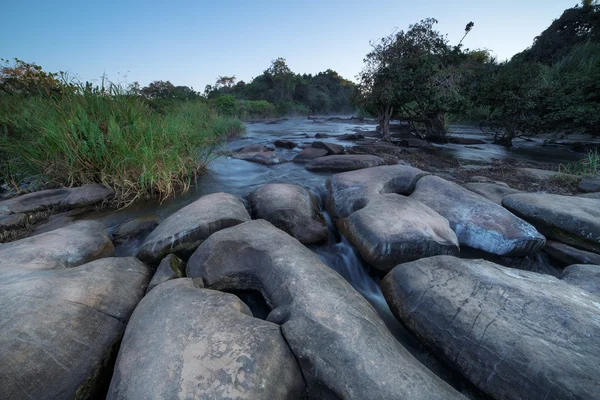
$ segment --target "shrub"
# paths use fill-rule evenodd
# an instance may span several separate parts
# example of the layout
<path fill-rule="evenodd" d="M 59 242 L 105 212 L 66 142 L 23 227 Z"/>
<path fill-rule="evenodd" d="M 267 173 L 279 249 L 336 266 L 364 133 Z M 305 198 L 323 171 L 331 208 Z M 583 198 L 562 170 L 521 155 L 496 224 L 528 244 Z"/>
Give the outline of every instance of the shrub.
<path fill-rule="evenodd" d="M 214 100 L 214 105 L 217 111 L 223 115 L 230 116 L 234 116 L 238 115 L 238 102 L 236 98 L 232 95 L 224 95 L 219 97 Z"/>

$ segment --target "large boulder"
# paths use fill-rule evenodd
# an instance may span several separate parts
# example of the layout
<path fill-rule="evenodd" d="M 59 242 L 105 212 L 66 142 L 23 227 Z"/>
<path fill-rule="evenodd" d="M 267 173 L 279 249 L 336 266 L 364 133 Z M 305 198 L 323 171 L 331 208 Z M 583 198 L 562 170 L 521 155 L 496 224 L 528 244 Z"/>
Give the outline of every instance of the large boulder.
<path fill-rule="evenodd" d="M 327 208 L 332 217 L 337 219 L 346 218 L 352 213 L 366 206 L 370 199 L 385 193 L 395 193 L 405 195 L 409 195 L 414 189 L 416 182 L 427 173 L 413 167 L 400 165 L 382 166 L 343 173 L 333 175 L 327 182 L 328 192 Z"/>
<path fill-rule="evenodd" d="M 600 265 L 600 254 L 590 252 L 578 249 L 563 243 L 548 240 L 545 247 L 543 248 L 543 252 L 547 254 L 552 260 L 561 266 L 564 267 L 575 264 L 595 264 Z"/>
<path fill-rule="evenodd" d="M 305 391 L 303 379 L 297 362 L 282 336 L 279 327 L 275 324 L 254 318 L 246 305 L 234 295 L 195 287 L 192 279 L 178 279 L 158 286 L 143 299 L 132 316 L 122 343 L 107 399 L 178 399 L 300 399 Z"/>
<path fill-rule="evenodd" d="M 0 247 L 0 277 L 20 273 L 24 271 L 65 268 L 77 266 L 101 258 L 113 255 L 114 248 L 102 224 L 95 221 L 81 221 L 65 227 L 9 243 Z"/>
<path fill-rule="evenodd" d="M 326 156 L 328 154 L 327 150 L 314 148 L 304 148 L 299 154 L 294 157 L 293 162 L 302 164 L 303 163 L 307 163 L 312 160 L 322 157 Z"/>
<path fill-rule="evenodd" d="M 302 243 L 307 244 L 318 242 L 326 238 L 328 234 L 327 224 L 313 195 L 307 190 L 298 185 L 286 184 L 268 184 L 260 187 L 248 195 L 250 213 L 253 219 L 264 219 L 296 238 Z"/>
<path fill-rule="evenodd" d="M 600 200 L 598 199 L 538 193 L 523 193 L 508 196 L 503 199 L 502 204 L 514 213 L 532 224 L 543 234 L 547 237 L 576 247 L 595 252 L 600 254 Z"/>
<path fill-rule="evenodd" d="M 247 210 L 238 198 L 230 194 L 224 193 L 215 193 L 202 197 L 171 215 L 159 224 L 155 230 L 151 232 L 137 252 L 137 257 L 143 261 L 156 264 L 168 254 L 173 253 L 186 260 L 200 244 L 213 233 L 222 229 L 250 220 Z"/>
<path fill-rule="evenodd" d="M 545 238 L 532 226 L 497 204 L 456 184 L 435 176 L 427 176 L 419 180 L 411 197 L 420 201 L 449 220 L 451 227 L 456 233 L 460 244 L 491 253 L 504 256 L 524 256 L 538 251 L 545 245 Z"/>
<path fill-rule="evenodd" d="M 311 161 L 305 165 L 305 169 L 314 172 L 339 172 L 350 171 L 382 165 L 385 163 L 383 159 L 373 155 L 333 155 L 331 156 L 321 157 Z"/>
<path fill-rule="evenodd" d="M 395 194 L 386 194 L 377 197 L 370 201 L 366 207 L 350 215 L 347 220 L 341 223 L 344 236 L 358 249 L 363 259 L 378 269 L 387 272 L 397 264 L 435 255 L 458 255 L 459 249 L 457 237 L 450 227 L 448 221 L 430 208 L 411 198 Z"/>
<path fill-rule="evenodd" d="M 571 265 L 564 269 L 561 278 L 564 282 L 578 287 L 596 296 L 600 297 L 600 265 L 576 264 L 575 265 Z"/>
<path fill-rule="evenodd" d="M 506 186 L 493 183 L 481 182 L 483 183 L 475 182 L 471 182 L 464 185 L 464 187 L 473 192 L 488 199 L 497 204 L 501 206 L 502 199 L 506 196 L 511 194 L 520 193 L 521 191 Z"/>
<path fill-rule="evenodd" d="M 462 398 L 459 394 L 422 365 L 402 346 L 396 341 L 370 304 L 337 273 L 322 263 L 316 255 L 293 238 L 264 220 L 255 220 L 215 233 L 199 247 L 189 261 L 187 268 L 187 277 L 201 277 L 207 286 L 219 290 L 258 290 L 272 310 L 266 320 L 280 324 L 283 335 L 298 360 L 310 394 L 314 398 L 348 398 L 391 399 L 400 398 L 423 399 L 447 399 Z"/>
<path fill-rule="evenodd" d="M 550 276 L 503 267 L 483 260 L 467 260 L 446 256 L 436 256 L 396 266 L 382 281 L 382 290 L 393 313 L 427 346 L 487 394 L 497 399 L 593 399 L 599 396 L 598 377 L 600 370 L 600 324 L 598 299 L 569 284 Z"/>
<path fill-rule="evenodd" d="M 151 270 L 135 258 L 105 258 L 78 267 L 54 270 L 29 270 L 15 276 L 0 279 L 0 363 L 2 370 L 0 377 L 0 398 L 7 399 L 29 398 L 33 399 L 100 398 L 105 390 L 110 369 L 130 315 L 143 295 L 151 275 Z"/>
<path fill-rule="evenodd" d="M 57 189 L 48 189 L 19 196 L 6 200 L 0 201 L 0 214 L 7 214 L 28 213 L 53 207 L 58 207 L 71 193 L 73 189 L 65 188 L 59 188 Z"/>
<path fill-rule="evenodd" d="M 344 151 L 344 146 L 332 143 L 319 141 L 314 141 L 311 145 L 312 148 L 321 149 L 326 150 L 328 155 L 338 155 L 343 153 Z"/>

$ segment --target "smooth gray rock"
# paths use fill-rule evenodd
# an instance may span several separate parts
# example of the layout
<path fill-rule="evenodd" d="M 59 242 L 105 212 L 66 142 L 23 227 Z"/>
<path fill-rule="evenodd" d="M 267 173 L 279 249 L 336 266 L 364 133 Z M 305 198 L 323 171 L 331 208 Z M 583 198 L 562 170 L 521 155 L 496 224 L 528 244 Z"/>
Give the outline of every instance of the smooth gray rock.
<path fill-rule="evenodd" d="M 326 221 L 321 212 L 314 196 L 307 190 L 298 185 L 286 184 L 266 184 L 247 195 L 251 217 L 255 219 L 265 219 L 278 228 L 286 232 L 304 244 L 316 243 L 326 238 L 329 232 Z"/>
<path fill-rule="evenodd" d="M 234 153 L 231 157 L 238 159 L 261 164 L 269 166 L 283 163 L 288 161 L 276 155 L 276 154 L 271 151 L 265 151 L 263 152 L 252 152 Z"/>
<path fill-rule="evenodd" d="M 598 376 L 600 372 L 600 303 L 597 298 L 553 277 L 504 267 L 482 260 L 467 260 L 446 256 L 436 256 L 396 266 L 382 281 L 382 291 L 394 314 L 431 350 L 443 356 L 447 362 L 487 394 L 496 399 L 596 399 L 600 394 Z"/>
<path fill-rule="evenodd" d="M 24 224 L 26 220 L 27 215 L 23 213 L 18 214 L 0 215 L 0 229 L 11 229 Z"/>
<path fill-rule="evenodd" d="M 459 255 L 458 239 L 450 227 L 448 221 L 430 208 L 411 198 L 395 194 L 384 194 L 372 199 L 365 208 L 355 212 L 341 223 L 341 229 L 344 235 L 359 251 L 363 259 L 378 269 L 387 272 L 397 264 L 435 255 Z"/>
<path fill-rule="evenodd" d="M 343 173 L 333 175 L 327 182 L 328 192 L 327 209 L 333 218 L 338 219 L 346 218 L 352 213 L 366 206 L 370 199 L 386 193 L 394 193 L 408 195 L 413 192 L 417 180 L 428 174 L 416 168 L 400 165 L 382 166 Z"/>
<path fill-rule="evenodd" d="M 137 257 L 143 261 L 156 264 L 168 254 L 173 253 L 185 260 L 203 241 L 216 231 L 250 220 L 247 210 L 238 198 L 230 194 L 224 193 L 215 193 L 202 197 L 171 215 L 161 222 L 158 226 L 146 239 L 137 253 Z"/>
<path fill-rule="evenodd" d="M 114 196 L 114 192 L 112 190 L 101 184 L 88 184 L 80 187 L 72 188 L 68 196 L 61 202 L 61 206 L 70 209 L 84 207 L 102 202 Z"/>
<path fill-rule="evenodd" d="M 198 248 L 187 264 L 187 277 L 202 277 L 206 286 L 219 290 L 259 290 L 272 310 L 266 319 L 280 325 L 284 337 L 298 360 L 311 398 L 406 399 L 454 399 L 463 397 L 418 362 L 391 334 L 370 304 L 337 273 L 322 263 L 316 255 L 293 238 L 264 220 L 255 220 L 215 233 Z"/>
<path fill-rule="evenodd" d="M 566 176 L 570 176 L 567 174 L 562 174 L 556 171 L 545 170 L 532 168 L 516 168 L 515 173 L 525 179 L 531 180 L 537 182 L 541 182 L 546 181 L 557 178 L 561 175 Z"/>
<path fill-rule="evenodd" d="M 52 207 L 58 207 L 71 193 L 71 189 L 67 188 L 60 188 L 56 189 L 52 189 L 35 192 L 19 196 L 6 200 L 0 201 L 0 214 L 7 214 L 28 213 Z"/>
<path fill-rule="evenodd" d="M 300 399 L 305 391 L 304 383 L 297 362 L 282 336 L 279 327 L 275 324 L 254 318 L 246 305 L 234 295 L 195 287 L 191 279 L 180 279 L 164 283 L 154 289 L 142 300 L 132 316 L 122 343 L 107 399 Z"/>
<path fill-rule="evenodd" d="M 563 267 L 575 264 L 596 264 L 600 265 L 600 255 L 598 254 L 578 249 L 563 243 L 548 240 L 543 250 L 551 259 L 559 264 Z"/>
<path fill-rule="evenodd" d="M 506 196 L 501 203 L 512 212 L 531 223 L 543 234 L 550 239 L 556 240 L 582 249 L 600 253 L 600 200 L 596 199 L 538 193 L 524 193 Z"/>
<path fill-rule="evenodd" d="M 328 155 L 338 155 L 343 153 L 344 151 L 344 146 L 332 143 L 318 141 L 314 141 L 311 145 L 312 148 L 321 149 L 326 150 Z"/>
<path fill-rule="evenodd" d="M 600 177 L 585 177 L 579 182 L 578 187 L 578 189 L 583 192 L 587 193 L 594 192 L 599 192 L 600 190 Z"/>
<path fill-rule="evenodd" d="M 81 221 L 56 230 L 8 243 L 0 247 L 0 277 L 20 273 L 24 271 L 49 269 L 70 268 L 101 258 L 108 257 L 113 254 L 114 248 L 102 224 L 95 221 Z"/>
<path fill-rule="evenodd" d="M 326 156 L 328 151 L 323 149 L 309 148 L 304 148 L 299 154 L 294 157 L 293 162 L 296 163 L 307 163 L 312 160 L 317 158 Z"/>
<path fill-rule="evenodd" d="M 493 183 L 480 183 L 473 182 L 462 185 L 467 189 L 484 197 L 501 206 L 502 199 L 506 196 L 511 194 L 520 193 L 521 191 L 502 185 L 500 185 Z"/>
<path fill-rule="evenodd" d="M 42 399 L 95 398 L 100 396 L 105 388 L 101 381 L 106 378 L 107 367 L 116 356 L 116 352 L 130 315 L 143 295 L 151 274 L 151 270 L 135 258 L 106 258 L 73 268 L 54 270 L 26 270 L 20 275 L 0 278 L 0 367 L 0 399 Z"/>
<path fill-rule="evenodd" d="M 160 284 L 167 281 L 174 279 L 185 277 L 185 270 L 186 264 L 179 258 L 173 254 L 169 254 L 161 261 L 154 274 L 151 281 L 148 285 L 146 293 L 147 293 L 155 287 Z"/>
<path fill-rule="evenodd" d="M 293 141 L 284 139 L 279 139 L 274 142 L 274 146 L 276 147 L 292 149 L 296 147 L 297 145 Z"/>
<path fill-rule="evenodd" d="M 419 180 L 411 197 L 420 201 L 448 219 L 451 227 L 455 232 L 461 246 L 467 246 L 494 254 L 505 256 L 525 256 L 536 252 L 544 246 L 545 238 L 532 226 L 497 204 L 456 184 L 435 176 L 427 176 Z"/>
<path fill-rule="evenodd" d="M 576 286 L 600 298 L 600 265 L 580 264 L 575 264 L 569 266 L 563 270 L 563 274 L 559 278 L 571 285 Z"/>
<path fill-rule="evenodd" d="M 121 224 L 113 234 L 115 242 L 123 243 L 134 238 L 146 235 L 153 231 L 159 225 L 157 218 L 153 216 L 147 216 L 145 217 L 135 218 Z"/>
<path fill-rule="evenodd" d="M 321 157 L 311 161 L 305 165 L 305 169 L 314 172 L 339 172 L 350 171 L 378 166 L 384 164 L 384 160 L 376 156 L 370 155 L 330 155 L 332 156 Z"/>

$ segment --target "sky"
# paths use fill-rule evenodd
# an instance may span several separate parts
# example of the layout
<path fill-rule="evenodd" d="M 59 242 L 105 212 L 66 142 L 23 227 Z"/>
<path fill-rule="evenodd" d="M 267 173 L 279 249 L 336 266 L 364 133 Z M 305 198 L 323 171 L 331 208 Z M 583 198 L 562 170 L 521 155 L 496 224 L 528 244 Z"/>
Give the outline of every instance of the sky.
<path fill-rule="evenodd" d="M 364 55 L 370 50 L 370 42 L 398 30 L 406 30 L 409 25 L 430 16 L 440 21 L 436 29 L 448 35 L 451 44 L 458 44 L 468 22 L 473 21 L 475 26 L 463 43 L 466 48 L 488 48 L 501 60 L 507 59 L 531 45 L 533 39 L 566 9 L 578 3 L 574 0 L 428 0 L 298 1 L 209 1 L 126 1 L 87 1 L 24 1 L 4 0 L 0 6 L 2 21 L 0 25 L 0 57 L 6 59 L 17 58 L 40 65 L 48 72 L 66 71 L 82 80 L 97 80 L 105 73 L 112 82 L 130 83 L 137 80 L 143 87 L 154 80 L 170 80 L 173 84 L 190 86 L 201 92 L 207 84 L 213 84 L 218 76 L 234 76 L 247 82 L 264 71 L 277 56 L 285 58 L 291 70 L 297 73 L 313 73 L 333 69 L 348 79 L 354 80 L 362 67 Z"/>

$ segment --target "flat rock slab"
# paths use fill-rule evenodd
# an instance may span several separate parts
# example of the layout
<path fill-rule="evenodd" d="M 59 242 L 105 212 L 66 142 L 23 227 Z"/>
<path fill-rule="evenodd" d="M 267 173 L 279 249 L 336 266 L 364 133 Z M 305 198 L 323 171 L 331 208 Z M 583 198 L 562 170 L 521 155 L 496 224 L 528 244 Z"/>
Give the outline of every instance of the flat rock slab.
<path fill-rule="evenodd" d="M 576 287 L 550 276 L 503 267 L 483 260 L 465 260 L 447 256 L 437 256 L 399 265 L 382 280 L 383 293 L 394 314 L 429 348 L 440 355 L 473 383 L 490 396 L 497 399 L 599 399 L 598 377 L 600 373 L 600 303 L 597 298 Z"/>
<path fill-rule="evenodd" d="M 59 188 L 39 191 L 19 196 L 6 200 L 0 201 L 0 214 L 7 214 L 28 213 L 52 207 L 57 207 L 70 195 L 72 190 L 68 188 Z"/>
<path fill-rule="evenodd" d="M 304 148 L 299 154 L 294 157 L 293 162 L 302 164 L 303 163 L 307 163 L 312 160 L 322 157 L 326 156 L 328 154 L 327 150 L 322 149 L 310 148 Z"/>
<path fill-rule="evenodd" d="M 321 157 L 313 160 L 305 165 L 305 169 L 314 172 L 339 172 L 350 171 L 378 166 L 385 164 L 384 160 L 379 157 L 371 155 L 333 155 L 331 156 Z"/>
<path fill-rule="evenodd" d="M 524 193 L 506 196 L 501 203 L 512 212 L 531 223 L 543 234 L 547 237 L 582 249 L 600 253 L 600 200 L 597 199 L 537 193 Z"/>
<path fill-rule="evenodd" d="M 68 268 L 80 265 L 101 258 L 113 255 L 114 248 L 102 224 L 96 221 L 80 221 L 65 227 L 5 244 L 0 247 L 0 277 L 19 273 L 30 270 L 36 270 Z"/>
<path fill-rule="evenodd" d="M 179 279 L 164 283 L 152 290 L 141 302 L 132 316 L 122 343 L 107 399 L 301 399 L 305 391 L 304 382 L 297 362 L 282 336 L 278 325 L 254 318 L 246 305 L 234 295 L 195 287 L 192 279 Z"/>
<path fill-rule="evenodd" d="M 569 266 L 563 270 L 563 274 L 561 275 L 561 279 L 571 285 L 576 286 L 584 290 L 593 295 L 600 297 L 600 265 L 579 264 L 575 264 Z"/>
<path fill-rule="evenodd" d="M 173 253 L 184 259 L 188 258 L 195 249 L 207 238 L 216 231 L 250 220 L 250 217 L 245 207 L 237 197 L 226 193 L 215 193 L 202 197 L 171 215 L 159 224 L 155 230 L 151 232 L 137 252 L 137 257 L 143 261 L 156 264 L 168 254 Z"/>
<path fill-rule="evenodd" d="M 266 320 L 279 324 L 284 337 L 299 362 L 311 398 L 402 399 L 454 399 L 463 397 L 417 361 L 391 334 L 370 304 L 337 273 L 322 263 L 314 253 L 293 238 L 264 220 L 255 220 L 215 233 L 198 248 L 188 263 L 187 277 L 201 277 L 208 287 L 219 290 L 258 290 L 272 310 Z"/>
<path fill-rule="evenodd" d="M 381 195 L 370 201 L 366 207 L 350 215 L 342 225 L 342 231 L 344 235 L 359 251 L 363 259 L 378 269 L 387 272 L 398 264 L 435 255 L 458 255 L 459 251 L 458 239 L 450 227 L 448 221 L 430 208 L 411 198 L 395 194 Z"/>
<path fill-rule="evenodd" d="M 255 219 L 264 219 L 286 232 L 304 244 L 315 243 L 327 238 L 329 232 L 326 221 L 321 212 L 315 198 L 308 190 L 297 185 L 287 184 L 266 184 L 247 195 L 251 217 Z"/>
<path fill-rule="evenodd" d="M 467 189 L 484 197 L 490 200 L 499 205 L 503 205 L 501 203 L 503 198 L 508 195 L 522 192 L 518 190 L 514 189 L 507 186 L 493 183 L 480 183 L 472 182 L 462 185 Z"/>
<path fill-rule="evenodd" d="M 600 255 L 595 253 L 578 249 L 563 243 L 548 240 L 543 250 L 548 256 L 563 267 L 575 264 L 595 264 L 600 265 Z"/>
<path fill-rule="evenodd" d="M 408 195 L 413 191 L 417 181 L 422 177 L 429 174 L 416 168 L 402 165 L 382 166 L 343 173 L 333 175 L 327 182 L 328 192 L 327 208 L 332 217 L 336 219 L 342 219 L 347 217 L 352 213 L 366 206 L 371 198 L 387 193 L 394 193 Z"/>
<path fill-rule="evenodd" d="M 312 149 L 313 148 L 326 150 L 328 155 L 338 155 L 343 153 L 344 151 L 344 146 L 332 143 L 317 141 L 316 141 L 311 144 Z"/>
<path fill-rule="evenodd" d="M 135 258 L 107 258 L 69 269 L 26 271 L 19 275 L 0 279 L 0 365 L 2 369 L 0 376 L 0 399 L 42 399 L 95 398 L 102 395 L 101 379 L 116 356 L 116 352 L 130 315 L 143 295 L 151 274 L 151 270 Z"/>
<path fill-rule="evenodd" d="M 460 244 L 502 256 L 525 256 L 536 252 L 544 246 L 545 238 L 532 226 L 497 204 L 456 184 L 435 176 L 427 176 L 419 180 L 411 197 L 423 203 L 446 218 L 457 235 Z"/>
<path fill-rule="evenodd" d="M 232 154 L 232 157 L 238 159 L 261 164 L 269 166 L 283 163 L 288 161 L 276 155 L 276 154 L 271 151 L 266 151 L 262 152 L 250 152 L 236 153 Z"/>

